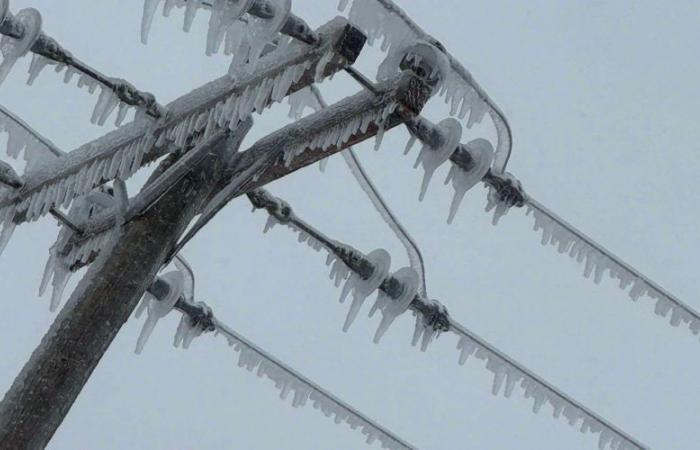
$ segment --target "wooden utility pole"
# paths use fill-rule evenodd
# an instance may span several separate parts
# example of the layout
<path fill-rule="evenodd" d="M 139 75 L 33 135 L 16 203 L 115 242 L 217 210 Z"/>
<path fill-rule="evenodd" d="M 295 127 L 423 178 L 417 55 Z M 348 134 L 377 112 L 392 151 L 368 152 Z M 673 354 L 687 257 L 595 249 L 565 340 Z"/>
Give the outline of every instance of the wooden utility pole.
<path fill-rule="evenodd" d="M 205 157 L 196 164 L 142 215 L 125 224 L 111 251 L 107 251 L 89 270 L 7 393 L 0 407 L 0 449 L 32 449 L 45 447 L 57 429 L 103 355 L 122 326 L 132 313 L 145 291 L 153 281 L 169 252 L 225 173 L 231 156 L 238 148 L 251 125 L 249 121 L 244 123 L 234 132 L 218 132 L 204 143 L 208 150 Z"/>

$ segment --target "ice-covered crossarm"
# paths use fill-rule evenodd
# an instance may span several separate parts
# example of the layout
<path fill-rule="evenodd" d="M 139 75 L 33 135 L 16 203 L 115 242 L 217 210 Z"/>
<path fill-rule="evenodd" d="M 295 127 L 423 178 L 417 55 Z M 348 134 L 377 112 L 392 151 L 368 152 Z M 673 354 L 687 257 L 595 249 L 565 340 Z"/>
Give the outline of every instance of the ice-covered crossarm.
<path fill-rule="evenodd" d="M 243 187 L 232 181 L 219 189 L 215 197 L 211 199 L 195 225 L 191 228 L 178 245 L 183 245 L 189 240 L 234 198 L 309 165 L 358 143 L 376 136 L 380 129 L 388 130 L 397 126 L 420 112 L 431 92 L 418 76 L 408 72 L 378 85 L 375 92 L 364 90 L 312 115 L 303 118 L 259 140 L 251 147 L 238 155 L 229 177 L 234 180 L 255 165 L 264 164 L 255 173 L 254 179 Z"/>
<path fill-rule="evenodd" d="M 494 167 L 495 172 L 504 172 L 509 159 L 512 147 L 512 132 L 505 116 L 496 104 L 479 85 L 462 64 L 446 51 L 438 41 L 427 33 L 419 26 L 398 6 L 391 0 L 340 0 L 339 11 L 345 11 L 350 5 L 349 19 L 367 34 L 369 43 L 381 42 L 381 49 L 388 52 L 391 59 L 393 53 L 400 51 L 408 42 L 420 40 L 432 43 L 445 51 L 451 69 L 442 82 L 441 94 L 450 108 L 451 115 L 464 119 L 469 115 L 467 123 L 469 127 L 481 120 L 486 113 L 490 116 L 496 129 L 498 138 Z"/>
<path fill-rule="evenodd" d="M 598 283 L 606 276 L 617 282 L 620 288 L 628 292 L 630 298 L 635 301 L 645 296 L 655 302 L 654 310 L 657 315 L 668 318 L 672 326 L 677 327 L 684 323 L 695 336 L 700 335 L 700 314 L 693 308 L 667 291 L 643 274 L 534 199 L 530 198 L 527 201 L 527 214 L 535 218 L 534 230 L 541 232 L 542 238 L 541 242 L 543 246 L 552 245 L 562 254 L 567 254 L 585 267 L 584 276 Z"/>
<path fill-rule="evenodd" d="M 539 413 L 545 406 L 557 419 L 563 417 L 572 426 L 577 428 L 583 433 L 598 434 L 599 450 L 636 450 L 649 449 L 633 437 L 621 430 L 599 415 L 579 403 L 557 388 L 548 383 L 516 361 L 498 350 L 484 340 L 461 325 L 453 321 L 450 329 L 459 337 L 457 348 L 460 353 L 458 362 L 462 365 L 466 363 L 470 356 L 485 362 L 485 368 L 493 373 L 492 395 L 496 396 L 502 394 L 508 399 L 516 390 L 533 402 L 533 413 Z"/>
<path fill-rule="evenodd" d="M 50 208 L 57 205 L 68 206 L 74 197 L 90 192 L 94 187 L 117 177 L 126 180 L 144 164 L 165 153 L 184 147 L 189 148 L 201 138 L 219 127 L 236 127 L 240 120 L 255 112 L 260 113 L 272 103 L 281 101 L 284 97 L 312 83 L 317 75 L 328 76 L 354 62 L 364 42 L 356 29 L 350 27 L 344 19 L 338 18 L 318 29 L 319 45 L 312 47 L 298 43 L 291 43 L 283 56 L 273 53 L 261 59 L 259 70 L 256 74 L 243 77 L 234 84 L 228 77 L 223 77 L 201 87 L 169 104 L 167 117 L 152 123 L 140 121 L 131 123 L 77 149 L 36 171 L 25 180 L 25 186 L 8 197 L 0 199 L 0 211 L 11 209 L 16 223 L 35 220 L 47 213 Z M 324 60 L 323 69 L 317 66 Z"/>

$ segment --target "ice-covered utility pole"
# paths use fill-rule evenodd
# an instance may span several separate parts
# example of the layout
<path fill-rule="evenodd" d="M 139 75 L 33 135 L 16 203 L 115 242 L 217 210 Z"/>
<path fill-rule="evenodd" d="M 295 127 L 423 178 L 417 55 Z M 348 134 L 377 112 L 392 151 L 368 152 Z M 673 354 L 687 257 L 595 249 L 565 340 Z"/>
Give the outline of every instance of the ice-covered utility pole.
<path fill-rule="evenodd" d="M 206 171 L 192 172 L 203 163 L 184 167 L 193 167 L 185 177 L 176 173 L 176 183 L 162 194 L 149 186 L 158 186 L 158 177 L 133 200 L 124 212 L 97 219 L 103 228 L 113 231 L 124 220 L 123 230 L 112 248 L 106 247 L 86 276 L 7 395 L 0 408 L 0 444 L 45 444 L 58 426 L 104 351 L 157 272 L 176 246 L 180 233 L 197 212 L 215 213 L 232 198 L 328 156 L 350 145 L 370 138 L 417 115 L 431 94 L 430 88 L 414 73 L 405 72 L 379 86 L 380 96 L 364 91 L 284 128 L 260 140 L 247 151 L 232 156 L 229 165 L 217 164 Z M 185 155 L 202 153 L 209 162 L 216 151 L 204 152 L 196 148 Z M 167 177 L 183 167 L 176 163 L 161 175 Z M 193 172 L 207 175 L 192 183 Z M 87 228 L 83 236 L 96 230 Z"/>
<path fill-rule="evenodd" d="M 44 448 L 66 415 L 94 369 L 118 332 L 156 276 L 172 247 L 215 188 L 217 180 L 225 176 L 228 162 L 237 150 L 252 123 L 249 119 L 233 131 L 219 131 L 202 144 L 206 149 L 205 156 L 196 164 L 143 214 L 124 224 L 102 255 L 101 259 L 92 266 L 54 322 L 42 341 L 11 386 L 0 405 L 0 448 Z M 240 184 L 248 180 L 240 179 Z"/>

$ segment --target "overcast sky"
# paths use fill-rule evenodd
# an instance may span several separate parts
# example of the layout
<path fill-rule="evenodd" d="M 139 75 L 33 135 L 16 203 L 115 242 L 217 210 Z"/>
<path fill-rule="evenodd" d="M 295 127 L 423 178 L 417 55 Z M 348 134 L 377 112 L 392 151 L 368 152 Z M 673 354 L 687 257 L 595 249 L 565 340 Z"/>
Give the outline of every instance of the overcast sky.
<path fill-rule="evenodd" d="M 700 264 L 696 179 L 699 170 L 700 42 L 698 35 L 700 8 L 696 1 L 510 0 L 403 0 L 398 3 L 467 67 L 507 114 L 516 138 L 510 168 L 528 192 L 699 310 L 695 273 Z M 651 301 L 633 302 L 609 280 L 598 286 L 583 278 L 580 265 L 541 245 L 530 218 L 515 209 L 495 228 L 483 211 L 486 190 L 479 186 L 468 194 L 453 226 L 445 225 L 452 191 L 441 184 L 448 169 L 441 167 L 423 203 L 417 201 L 422 174 L 412 168 L 415 156 L 401 156 L 407 133 L 398 128 L 387 135 L 379 153 L 368 143 L 357 148 L 367 169 L 425 253 L 429 295 L 441 300 L 460 322 L 654 449 L 696 449 L 700 438 L 699 402 L 700 344 L 684 327 L 675 329 L 654 315 Z M 597 440 L 551 418 L 548 408 L 533 416 L 530 402 L 516 395 L 509 399 L 491 397 L 491 375 L 479 360 L 457 366 L 456 336 L 444 335 L 424 354 L 409 346 L 414 323 L 410 313 L 398 320 L 379 346 L 371 342 L 378 319 L 361 315 L 347 334 L 341 330 L 347 306 L 337 303 L 339 292 L 328 279 L 324 257 L 299 244 L 289 230 L 280 227 L 263 236 L 264 213 L 251 214 L 246 199 L 230 204 L 185 250 L 197 274 L 197 298 L 209 302 L 220 319 L 418 447 L 428 449 L 595 449 Z M 186 352 L 171 346 L 179 315 L 175 313 L 159 324 L 141 357 L 132 353 L 142 321 L 133 318 L 124 326 L 50 444 L 51 449 L 363 449 L 363 437 L 307 408 L 298 410 L 281 401 L 271 384 L 237 367 L 237 356 L 222 338 L 202 337 Z M 12 11 L 31 6 L 43 12 L 44 30 L 79 57 L 106 73 L 127 79 L 165 103 L 225 73 L 228 59 L 205 56 L 206 14 L 200 13 L 191 34 L 181 32 L 182 10 L 156 20 L 148 47 L 138 43 L 141 0 L 12 0 Z M 0 261 L 3 313 L 0 318 L 0 390 L 6 390 L 53 320 L 47 299 L 36 296 L 42 270 L 58 228 L 47 218 L 19 228 Z M 401 247 L 363 196 L 338 155 L 323 174 L 311 166 L 268 187 L 292 203 L 298 214 L 331 236 L 367 252 L 380 247 L 391 252 L 394 270 L 408 264 Z M 108 131 L 88 123 L 95 98 L 63 82 L 48 69 L 31 88 L 24 85 L 29 58 L 19 62 L 0 90 L 0 101 L 67 151 Z M 296 0 L 292 9 L 316 28 L 337 14 L 335 0 Z M 247 144 L 286 123 L 286 105 L 258 117 Z M 321 87 L 333 101 L 360 89 L 341 74 Z M 381 55 L 368 48 L 357 66 L 371 76 Z M 436 99 L 425 113 L 436 121 L 445 117 L 444 106 Z M 486 126 L 467 133 L 464 140 L 493 132 Z"/>

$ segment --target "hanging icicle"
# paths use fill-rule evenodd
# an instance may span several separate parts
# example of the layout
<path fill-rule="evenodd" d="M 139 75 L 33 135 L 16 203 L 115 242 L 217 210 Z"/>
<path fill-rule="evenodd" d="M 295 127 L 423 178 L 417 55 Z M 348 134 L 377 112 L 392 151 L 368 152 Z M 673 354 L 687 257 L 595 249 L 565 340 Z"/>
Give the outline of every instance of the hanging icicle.
<path fill-rule="evenodd" d="M 41 14 L 34 8 L 21 9 L 14 18 L 23 26 L 23 35 L 21 39 L 16 39 L 9 36 L 3 36 L 0 40 L 0 52 L 3 56 L 3 60 L 0 64 L 0 86 L 6 78 L 18 60 L 27 55 L 33 45 L 41 34 L 42 21 Z M 0 23 L 7 17 L 12 15 L 7 7 L 7 1 L 3 4 L 4 11 L 0 11 Z"/>
<path fill-rule="evenodd" d="M 478 139 L 468 142 L 464 147 L 469 153 L 475 165 L 468 171 L 465 170 L 453 163 L 444 184 L 451 183 L 455 191 L 448 216 L 447 223 L 451 224 L 455 217 L 466 193 L 468 191 L 483 179 L 488 172 L 492 164 L 494 156 L 494 152 L 493 147 L 490 142 L 484 139 Z"/>
<path fill-rule="evenodd" d="M 440 147 L 436 148 L 431 147 L 426 142 L 423 146 L 413 167 L 417 169 L 419 165 L 422 165 L 424 172 L 424 176 L 418 200 L 423 201 L 430 182 L 437 168 L 446 163 L 457 149 L 462 135 L 462 126 L 458 121 L 452 118 L 448 118 L 440 122 L 437 126 L 445 140 Z"/>

